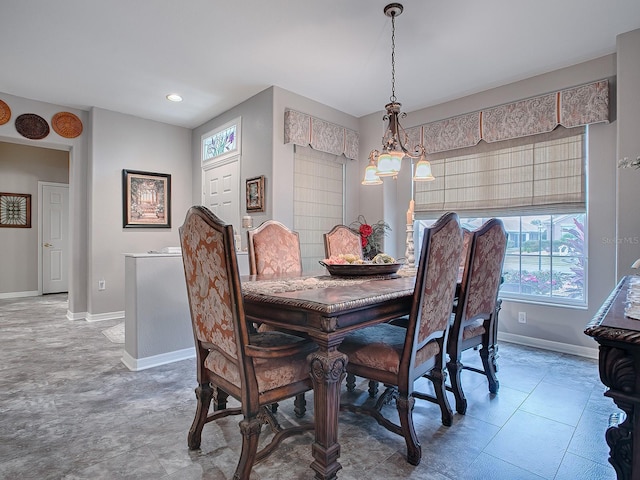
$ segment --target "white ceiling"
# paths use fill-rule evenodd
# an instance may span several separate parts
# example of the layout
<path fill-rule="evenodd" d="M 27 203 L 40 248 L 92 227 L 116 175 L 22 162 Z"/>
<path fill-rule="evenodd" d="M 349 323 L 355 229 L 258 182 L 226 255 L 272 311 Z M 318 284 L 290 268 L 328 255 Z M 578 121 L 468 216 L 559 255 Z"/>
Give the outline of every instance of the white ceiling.
<path fill-rule="evenodd" d="M 186 127 L 196 127 L 273 84 L 358 117 L 382 110 L 391 93 L 391 20 L 382 13 L 387 0 L 188 0 L 179 2 L 174 0 L 0 0 L 0 96 L 4 93 L 80 109 L 93 106 Z M 396 96 L 408 112 L 615 52 L 617 34 L 640 28 L 640 0 L 439 0 L 404 0 L 404 13 L 396 19 Z M 173 91 L 185 97 L 182 103 L 169 103 L 164 97 Z"/>

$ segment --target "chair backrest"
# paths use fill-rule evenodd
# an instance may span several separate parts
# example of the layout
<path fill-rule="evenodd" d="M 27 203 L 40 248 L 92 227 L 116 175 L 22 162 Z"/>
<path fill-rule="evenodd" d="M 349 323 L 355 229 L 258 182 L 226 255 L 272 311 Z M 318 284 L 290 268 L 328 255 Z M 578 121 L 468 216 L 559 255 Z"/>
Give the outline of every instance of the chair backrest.
<path fill-rule="evenodd" d="M 457 214 L 451 212 L 444 215 L 431 227 L 425 229 L 417 273 L 411 312 L 407 329 L 406 341 L 400 370 L 412 368 L 421 376 L 420 365 L 433 356 L 435 345 L 432 340 L 438 340 L 438 348 L 443 351 L 456 287 L 459 267 L 459 260 L 463 246 L 463 234 Z"/>
<path fill-rule="evenodd" d="M 188 210 L 184 223 L 179 229 L 188 297 L 198 361 L 198 380 L 203 381 L 200 365 L 211 349 L 218 351 L 230 367 L 235 369 L 239 379 L 255 378 L 252 363 L 245 361 L 244 350 L 249 338 L 245 318 L 242 294 L 234 245 L 234 233 L 232 225 L 226 225 L 204 206 L 194 206 Z"/>
<path fill-rule="evenodd" d="M 248 238 L 248 253 L 250 274 L 255 275 L 267 274 L 302 273 L 302 263 L 299 236 L 298 232 L 292 231 L 280 222 L 269 219 L 256 228 L 247 232 Z"/>
<path fill-rule="evenodd" d="M 507 241 L 507 234 L 502 221 L 496 217 L 484 223 L 481 227 L 473 232 L 473 238 L 468 262 L 464 272 L 460 295 L 462 299 L 457 307 L 462 311 L 456 312 L 457 316 L 462 315 L 465 322 L 480 318 L 487 319 L 494 313 L 501 281 L 503 265 L 506 253 Z"/>
<path fill-rule="evenodd" d="M 328 258 L 342 254 L 352 254 L 357 256 L 358 258 L 363 259 L 363 255 L 361 239 L 360 235 L 345 225 L 336 225 L 327 233 L 323 234 L 325 253 L 325 258 Z"/>
<path fill-rule="evenodd" d="M 463 248 L 460 259 L 460 271 L 464 271 L 464 267 L 468 264 L 468 257 L 470 253 L 470 247 L 472 242 L 473 236 L 473 232 L 466 228 L 463 228 Z"/>

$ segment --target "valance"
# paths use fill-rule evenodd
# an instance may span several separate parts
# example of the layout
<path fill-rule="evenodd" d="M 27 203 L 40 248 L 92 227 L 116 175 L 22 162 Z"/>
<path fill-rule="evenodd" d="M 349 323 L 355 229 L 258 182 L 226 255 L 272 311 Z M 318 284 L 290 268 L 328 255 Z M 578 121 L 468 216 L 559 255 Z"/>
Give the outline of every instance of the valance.
<path fill-rule="evenodd" d="M 482 140 L 488 143 L 523 137 L 553 131 L 559 124 L 567 128 L 608 121 L 609 115 L 609 97 L 608 80 L 601 80 L 592 83 L 574 87 L 551 93 L 422 125 L 412 129 L 422 129 L 423 144 L 429 154 L 474 146 Z"/>
<path fill-rule="evenodd" d="M 284 144 L 291 143 L 302 146 L 310 146 L 316 150 L 336 155 L 343 155 L 350 159 L 357 159 L 358 155 L 358 147 L 359 137 L 358 132 L 349 129 L 317 118 L 310 115 L 293 110 L 287 109 L 284 115 Z"/>

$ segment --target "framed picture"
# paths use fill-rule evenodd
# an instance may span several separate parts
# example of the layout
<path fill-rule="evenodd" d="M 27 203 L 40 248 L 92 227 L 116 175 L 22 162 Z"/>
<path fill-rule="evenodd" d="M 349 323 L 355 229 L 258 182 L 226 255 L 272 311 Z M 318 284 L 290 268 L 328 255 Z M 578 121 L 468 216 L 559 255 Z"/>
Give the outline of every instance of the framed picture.
<path fill-rule="evenodd" d="M 123 169 L 123 228 L 171 228 L 171 178 L 170 174 L 164 174 L 129 170 Z"/>
<path fill-rule="evenodd" d="M 31 228 L 31 194 L 5 193 L 0 193 L 0 227 L 15 228 Z"/>
<path fill-rule="evenodd" d="M 258 176 L 260 177 L 251 178 L 246 180 L 246 208 L 247 212 L 265 212 L 265 203 L 264 199 L 265 191 L 265 176 Z"/>

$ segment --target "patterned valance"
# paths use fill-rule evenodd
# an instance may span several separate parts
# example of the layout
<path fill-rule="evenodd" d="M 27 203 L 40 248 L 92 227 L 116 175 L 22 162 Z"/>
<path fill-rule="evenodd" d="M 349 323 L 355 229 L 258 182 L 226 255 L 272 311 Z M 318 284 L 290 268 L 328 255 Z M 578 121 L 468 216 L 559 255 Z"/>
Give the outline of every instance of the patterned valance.
<path fill-rule="evenodd" d="M 284 133 L 284 143 L 291 143 L 302 146 L 310 146 L 316 150 L 336 155 L 343 155 L 350 159 L 357 159 L 358 155 L 358 149 L 359 137 L 357 132 L 335 124 L 313 117 L 309 115 L 289 109 L 285 111 L 284 120 L 285 124 Z"/>
<path fill-rule="evenodd" d="M 561 125 L 568 128 L 602 122 L 608 122 L 609 104 L 608 79 L 595 82 L 515 102 L 414 127 L 410 130 L 422 129 L 423 144 L 429 154 L 474 146 L 481 140 L 489 143 L 549 132 Z M 415 135 L 413 131 L 411 137 Z"/>

